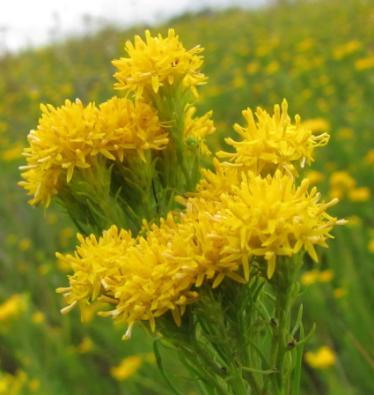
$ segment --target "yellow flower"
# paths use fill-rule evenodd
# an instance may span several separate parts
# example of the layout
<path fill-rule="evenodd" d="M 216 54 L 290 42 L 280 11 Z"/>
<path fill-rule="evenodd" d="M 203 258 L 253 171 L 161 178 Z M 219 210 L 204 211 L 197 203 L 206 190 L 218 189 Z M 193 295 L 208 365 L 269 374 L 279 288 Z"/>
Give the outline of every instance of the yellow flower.
<path fill-rule="evenodd" d="M 374 56 L 367 56 L 369 57 L 361 58 L 355 61 L 355 68 L 360 71 L 372 68 L 374 67 Z"/>
<path fill-rule="evenodd" d="M 0 372 L 0 395 L 15 395 L 22 394 L 21 390 L 23 390 L 27 380 L 27 374 L 23 371 L 17 371 L 15 375 Z"/>
<path fill-rule="evenodd" d="M 119 365 L 111 368 L 111 373 L 112 377 L 119 381 L 123 381 L 126 380 L 132 376 L 136 374 L 143 362 L 143 358 L 139 355 L 133 355 L 122 360 Z"/>
<path fill-rule="evenodd" d="M 318 280 L 319 274 L 317 270 L 311 270 L 313 271 L 308 271 L 303 274 L 301 278 L 301 282 L 304 286 L 308 286 L 313 284 L 317 282 Z"/>
<path fill-rule="evenodd" d="M 22 157 L 23 147 L 20 143 L 18 143 L 10 147 L 2 152 L 1 153 L 1 159 L 5 161 L 11 161 L 19 159 Z"/>
<path fill-rule="evenodd" d="M 255 114 L 257 123 L 250 108 L 242 112 L 247 124 L 244 128 L 237 124 L 234 127 L 241 137 L 242 141 L 235 141 L 230 138 L 226 139 L 226 143 L 234 147 L 235 153 L 223 152 L 218 153 L 219 158 L 227 158 L 231 162 L 237 166 L 246 168 L 265 175 L 273 172 L 277 167 L 295 173 L 295 169 L 293 162 L 300 161 L 302 167 L 306 161 L 308 164 L 313 161 L 313 154 L 316 147 L 323 146 L 327 144 L 329 137 L 327 133 L 323 133 L 318 135 L 314 135 L 312 130 L 304 127 L 298 115 L 295 118 L 295 124 L 293 124 L 287 112 L 288 106 L 286 100 L 283 100 L 281 108 L 278 104 L 274 108 L 274 115 L 270 116 L 267 112 L 260 108 L 258 108 Z"/>
<path fill-rule="evenodd" d="M 103 134 L 105 138 L 105 147 L 109 159 L 123 161 L 126 153 L 136 152 L 140 157 L 144 157 L 144 151 L 149 149 L 160 150 L 164 149 L 169 141 L 167 132 L 162 128 L 156 111 L 148 104 L 138 101 L 134 102 L 125 98 L 115 97 L 100 105 L 99 121 L 98 128 Z"/>
<path fill-rule="evenodd" d="M 64 106 L 56 108 L 50 105 L 41 105 L 42 114 L 37 129 L 30 132 L 28 138 L 30 146 L 24 150 L 28 165 L 21 167 L 24 180 L 19 183 L 32 197 L 30 203 L 34 205 L 41 203 L 48 207 L 53 196 L 57 194 L 62 186 L 69 183 L 77 169 L 85 169 L 91 167 L 95 157 L 99 155 L 109 160 L 124 160 L 125 152 L 136 152 L 142 157 L 144 149 L 161 149 L 165 147 L 168 141 L 166 133 L 161 127 L 157 114 L 149 105 L 142 103 L 135 103 L 127 99 L 113 98 L 98 107 L 91 103 L 86 107 L 78 100 L 73 103 L 66 99 Z"/>
<path fill-rule="evenodd" d="M 337 137 L 342 140 L 352 140 L 354 137 L 354 133 L 352 129 L 350 128 L 340 128 L 337 133 Z"/>
<path fill-rule="evenodd" d="M 91 338 L 86 336 L 86 338 L 85 336 L 77 347 L 77 352 L 83 354 L 90 352 L 94 348 L 94 344 Z"/>
<path fill-rule="evenodd" d="M 312 170 L 311 170 L 306 173 L 306 177 L 312 185 L 319 183 L 324 180 L 325 177 L 323 173 L 318 171 Z"/>
<path fill-rule="evenodd" d="M 31 241 L 29 238 L 23 238 L 19 241 L 18 246 L 21 251 L 26 251 L 30 249 L 31 247 L 32 242 Z"/>
<path fill-rule="evenodd" d="M 57 252 L 56 256 L 63 265 L 68 265 L 75 273 L 69 277 L 70 287 L 66 288 L 60 288 L 56 291 L 64 294 L 65 298 L 69 305 L 62 310 L 63 313 L 67 312 L 78 302 L 82 302 L 82 306 L 89 301 L 94 301 L 102 292 L 103 287 L 105 290 L 106 284 L 101 280 L 107 276 L 120 276 L 121 274 L 119 267 L 115 265 L 116 259 L 124 255 L 128 247 L 134 243 L 130 233 L 124 230 L 118 230 L 116 226 L 112 226 L 111 228 L 103 232 L 103 236 L 98 239 L 93 235 L 85 238 L 78 233 L 77 237 L 80 244 L 74 255 L 63 255 Z"/>
<path fill-rule="evenodd" d="M 305 360 L 307 364 L 316 369 L 326 369 L 332 366 L 336 363 L 336 355 L 334 351 L 328 346 L 324 346 L 314 352 L 309 351 L 305 353 Z"/>
<path fill-rule="evenodd" d="M 315 132 L 320 131 L 318 132 L 325 131 L 331 128 L 329 123 L 326 119 L 322 118 L 313 118 L 302 122 L 303 127 L 307 129 L 309 129 L 313 132 Z"/>
<path fill-rule="evenodd" d="M 374 239 L 370 241 L 368 247 L 369 252 L 373 253 L 374 255 Z"/>
<path fill-rule="evenodd" d="M 75 168 L 86 168 L 90 166 L 89 161 L 92 151 L 92 145 L 98 145 L 103 138 L 102 134 L 95 133 L 95 127 L 98 117 L 98 110 L 92 103 L 86 107 L 78 100 L 74 103 L 66 100 L 64 106 L 56 108 L 50 105 L 41 105 L 42 114 L 37 129 L 30 132 L 28 138 L 30 146 L 23 151 L 27 161 L 27 165 L 21 168 L 23 171 L 22 176 L 25 180 L 19 183 L 33 197 L 30 203 L 35 205 L 41 202 L 48 207 L 53 195 L 57 194 L 65 177 L 67 184 L 71 180 Z"/>
<path fill-rule="evenodd" d="M 369 150 L 365 157 L 365 162 L 368 164 L 374 164 L 374 149 L 370 149 L 372 150 Z"/>
<path fill-rule="evenodd" d="M 340 299 L 347 295 L 347 290 L 343 288 L 336 288 L 333 293 L 335 298 L 338 299 Z"/>
<path fill-rule="evenodd" d="M 26 300 L 25 295 L 19 294 L 13 294 L 10 298 L 1 304 L 0 305 L 0 321 L 6 321 L 17 316 L 23 312 L 26 308 Z"/>
<path fill-rule="evenodd" d="M 32 318 L 32 322 L 35 324 L 39 325 L 45 322 L 45 316 L 41 311 L 37 311 L 33 313 Z"/>
<path fill-rule="evenodd" d="M 260 66 L 258 62 L 254 61 L 249 63 L 248 62 L 247 68 L 247 72 L 252 75 L 253 74 L 255 74 L 260 68 Z"/>
<path fill-rule="evenodd" d="M 267 65 L 264 70 L 266 74 L 271 75 L 275 73 L 279 70 L 279 63 L 277 61 L 273 61 Z"/>
<path fill-rule="evenodd" d="M 31 392 L 37 392 L 40 388 L 40 382 L 39 380 L 34 378 L 35 379 L 30 380 L 28 384 L 28 386 Z"/>
<path fill-rule="evenodd" d="M 330 194 L 331 196 L 337 198 L 342 198 L 347 192 L 355 187 L 356 183 L 355 179 L 346 171 L 336 171 L 331 174 L 330 179 L 330 189 L 331 187 Z"/>
<path fill-rule="evenodd" d="M 334 49 L 333 55 L 335 59 L 339 60 L 345 57 L 346 56 L 351 54 L 359 50 L 362 46 L 362 45 L 359 41 L 355 40 L 352 40 Z"/>
<path fill-rule="evenodd" d="M 334 277 L 334 274 L 332 270 L 324 270 L 319 273 L 319 281 L 322 282 L 331 282 Z"/>
<path fill-rule="evenodd" d="M 196 86 L 206 83 L 206 78 L 200 71 L 204 58 L 200 55 L 203 50 L 201 47 L 197 46 L 190 50 L 186 50 L 173 29 L 169 29 L 167 37 L 163 38 L 161 34 L 153 37 L 148 30 L 145 33 L 145 41 L 139 36 L 135 36 L 134 44 L 128 40 L 124 46 L 128 56 L 113 61 L 114 66 L 119 70 L 114 75 L 118 82 L 115 84 L 115 88 L 135 93 L 136 97 L 140 98 L 146 93 L 158 93 L 159 89 L 163 87 L 176 86 L 182 86 L 186 88 L 190 88 L 197 95 Z"/>
<path fill-rule="evenodd" d="M 216 219 L 211 221 L 211 233 L 217 237 L 224 238 L 224 247 L 221 253 L 223 262 L 236 262 L 249 259 L 253 256 L 263 257 L 268 265 L 268 276 L 271 277 L 275 269 L 276 260 L 277 256 L 291 256 L 303 249 L 317 262 L 318 258 L 315 249 L 315 245 L 327 247 L 326 240 L 331 237 L 329 232 L 335 224 L 340 223 L 337 219 L 328 215 L 325 210 L 337 202 L 333 200 L 328 203 L 320 203 L 316 188 L 308 189 L 309 182 L 306 178 L 299 187 L 294 186 L 292 178 L 277 171 L 273 177 L 269 176 L 263 178 L 252 173 L 242 174 L 242 179 L 239 185 L 232 186 L 231 192 L 218 196 L 224 207 L 215 214 Z"/>
<path fill-rule="evenodd" d="M 370 189 L 366 187 L 359 187 L 351 190 L 350 190 L 348 195 L 350 200 L 356 202 L 362 202 L 367 201 L 369 200 L 371 196 Z"/>

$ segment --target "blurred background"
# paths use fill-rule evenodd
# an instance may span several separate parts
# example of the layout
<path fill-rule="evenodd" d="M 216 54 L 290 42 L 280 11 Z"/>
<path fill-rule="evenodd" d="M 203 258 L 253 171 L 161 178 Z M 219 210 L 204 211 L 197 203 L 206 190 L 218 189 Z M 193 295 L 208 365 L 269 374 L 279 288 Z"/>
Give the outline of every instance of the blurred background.
<path fill-rule="evenodd" d="M 54 253 L 72 251 L 75 243 L 75 228 L 58 206 L 45 210 L 28 206 L 25 194 L 17 185 L 27 133 L 38 122 L 40 102 L 61 105 L 65 98 L 100 102 L 114 95 L 111 60 L 122 56 L 124 41 L 150 27 L 153 33 L 165 33 L 168 27 L 174 27 L 187 48 L 200 44 L 206 49 L 204 71 L 209 77 L 208 86 L 201 88 L 200 111 L 214 110 L 217 132 L 209 141 L 213 149 L 221 148 L 224 136 L 233 135 L 232 124 L 241 121 L 241 109 L 260 105 L 270 110 L 285 97 L 289 101 L 290 114 L 300 114 L 313 130 L 331 132 L 330 146 L 319 150 L 315 165 L 304 172 L 326 197 L 338 197 L 341 201 L 333 214 L 349 219 L 349 225 L 335 230 L 329 250 L 319 251 L 322 258 L 319 266 L 308 261 L 301 279 L 307 326 L 317 323 L 316 333 L 306 347 L 302 393 L 306 395 L 365 395 L 374 393 L 373 317 L 374 207 L 373 203 L 374 183 L 374 74 L 373 31 L 374 3 L 368 0 L 296 0 L 292 1 L 240 0 L 179 1 L 135 0 L 27 1 L 14 0 L 0 4 L 0 395 L 30 394 L 55 395 L 107 394 L 112 395 L 173 394 L 158 372 L 152 352 L 152 338 L 139 326 L 130 342 L 120 342 L 123 329 L 95 316 L 95 311 L 87 313 L 82 324 L 77 311 L 62 317 L 59 312 L 63 302 L 54 290 L 65 283 L 69 268 L 57 266 Z M 196 387 L 176 361 L 172 351 L 164 349 L 165 365 L 181 394 L 196 394 Z"/>

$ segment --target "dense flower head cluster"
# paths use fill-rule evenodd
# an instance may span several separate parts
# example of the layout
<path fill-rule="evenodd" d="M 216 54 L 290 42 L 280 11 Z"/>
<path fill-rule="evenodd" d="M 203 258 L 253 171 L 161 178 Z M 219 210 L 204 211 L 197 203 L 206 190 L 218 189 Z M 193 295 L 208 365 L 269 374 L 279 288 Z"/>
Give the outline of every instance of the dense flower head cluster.
<path fill-rule="evenodd" d="M 125 47 L 128 57 L 123 57 L 112 62 L 118 71 L 114 75 L 118 82 L 115 84 L 115 88 L 121 90 L 134 93 L 138 99 L 148 92 L 158 93 L 160 87 L 177 85 L 181 84 L 184 88 L 191 88 L 196 95 L 196 86 L 206 83 L 206 77 L 199 71 L 203 63 L 203 58 L 200 54 L 204 50 L 199 46 L 186 50 L 173 29 L 169 29 L 168 34 L 165 38 L 160 34 L 156 36 L 152 36 L 148 29 L 145 33 L 145 41 L 139 36 L 135 36 L 134 45 L 131 41 L 127 41 Z"/>
<path fill-rule="evenodd" d="M 85 107 L 79 99 L 74 102 L 66 100 L 64 105 L 56 108 L 51 105 L 41 105 L 42 114 L 36 129 L 30 132 L 28 138 L 30 146 L 23 151 L 28 163 L 23 168 L 22 176 L 25 180 L 20 183 L 32 197 L 31 204 L 41 203 L 48 206 L 53 196 L 57 194 L 62 185 L 70 182 L 75 170 L 89 168 L 92 164 L 94 159 L 98 154 L 110 160 L 124 161 L 125 153 L 135 152 L 141 156 L 146 149 L 162 149 L 168 144 L 168 137 L 161 125 L 156 112 L 150 105 L 140 102 L 135 103 L 127 99 L 115 97 L 97 107 L 92 102 Z"/>
<path fill-rule="evenodd" d="M 244 127 L 237 124 L 234 127 L 242 139 L 239 142 L 228 137 L 225 142 L 236 149 L 234 153 L 220 152 L 218 157 L 228 159 L 233 165 L 243 167 L 263 175 L 272 173 L 278 168 L 283 169 L 291 173 L 296 173 L 296 168 L 293 162 L 300 162 L 302 168 L 306 162 L 310 164 L 313 160 L 314 149 L 327 144 L 330 136 L 326 133 L 315 135 L 313 131 L 302 124 L 299 116 L 295 115 L 295 123 L 292 122 L 288 114 L 288 105 L 285 99 L 281 106 L 277 105 L 274 106 L 274 113 L 272 116 L 260 107 L 258 107 L 254 115 L 251 109 L 247 109 L 242 112 L 247 124 Z"/>
<path fill-rule="evenodd" d="M 236 172 L 236 182 L 227 185 L 226 167 L 220 167 L 217 161 L 218 172 L 206 172 L 197 192 L 179 200 L 185 204 L 185 211 L 171 214 L 158 225 L 146 226 L 143 231 L 144 235 L 130 241 L 122 238 L 115 227 L 110 230 L 97 242 L 93 236 L 82 240 L 77 255 L 59 258 L 73 260 L 73 267 L 79 268 L 70 279 L 70 287 L 65 290 L 67 301 L 72 304 L 92 294 L 97 283 L 106 299 L 115 305 L 115 309 L 103 314 L 126 322 L 131 327 L 137 320 L 147 320 L 154 329 L 155 319 L 170 310 L 178 325 L 186 305 L 198 298 L 197 288 L 207 281 L 215 288 L 227 277 L 241 283 L 249 281 L 252 261 L 256 259 L 265 264 L 267 275 L 270 279 L 276 268 L 277 257 L 282 256 L 290 257 L 304 251 L 317 261 L 316 245 L 327 247 L 326 240 L 331 237 L 330 230 L 340 221 L 326 213 L 327 208 L 336 203 L 335 199 L 327 203 L 321 202 L 316 188 L 309 189 L 309 183 L 306 179 L 296 187 L 291 176 L 278 171 L 272 176 L 263 177 L 250 171 Z M 96 261 L 95 266 L 86 262 Z M 107 243 L 108 237 L 114 240 Z"/>
<path fill-rule="evenodd" d="M 295 163 L 312 163 L 315 149 L 328 143 L 328 133 L 314 134 L 317 128 L 304 125 L 298 115 L 292 123 L 288 113 L 287 101 L 275 106 L 273 116 L 259 107 L 254 115 L 250 109 L 243 111 L 247 126 L 234 125 L 241 140 L 226 139 L 230 152 L 220 151 L 213 160 L 213 170 L 202 170 L 199 164 L 200 155 L 210 154 L 204 139 L 215 130 L 211 111 L 199 116 L 186 91 L 196 93 L 196 88 L 207 80 L 200 70 L 203 60 L 200 46 L 187 51 L 171 28 L 166 38 L 145 32 L 145 42 L 137 35 L 134 43 L 126 42 L 127 57 L 112 61 L 118 70 L 116 88 L 125 92 L 126 98 L 115 97 L 98 106 L 92 103 L 85 106 L 78 100 L 56 108 L 50 105 L 42 106 L 42 114 L 37 129 L 29 133 L 30 147 L 25 150 L 27 160 L 21 184 L 33 198 L 31 204 L 41 203 L 48 205 L 52 197 L 72 181 L 74 174 L 81 169 L 104 166 L 102 181 L 98 172 L 77 183 L 84 189 L 66 196 L 76 204 L 72 213 L 94 217 L 87 234 L 93 230 L 97 235 L 78 236 L 79 244 L 74 254 L 56 254 L 62 266 L 72 268 L 68 287 L 58 289 L 64 296 L 68 306 L 61 310 L 66 313 L 78 304 L 84 312 L 94 302 L 111 306 L 99 313 L 125 323 L 128 327 L 125 337 L 129 336 L 135 321 L 148 321 L 153 331 L 159 318 L 169 311 L 179 326 L 187 305 L 199 298 L 199 288 L 205 284 L 216 289 L 226 277 L 242 284 L 248 282 L 254 265 L 261 268 L 265 278 L 272 279 L 280 257 L 290 257 L 307 253 L 317 262 L 316 246 L 326 247 L 332 228 L 341 222 L 325 211 L 337 201 L 321 202 L 316 187 L 310 189 L 307 178 L 298 184 L 294 177 L 298 174 Z M 101 189 L 84 190 L 86 184 L 101 183 L 105 186 Z M 97 237 L 103 228 L 116 221 L 134 232 L 114 225 Z M 95 195 L 100 202 L 83 200 Z M 180 206 L 169 202 L 177 195 Z M 85 199 L 73 201 L 77 194 Z"/>

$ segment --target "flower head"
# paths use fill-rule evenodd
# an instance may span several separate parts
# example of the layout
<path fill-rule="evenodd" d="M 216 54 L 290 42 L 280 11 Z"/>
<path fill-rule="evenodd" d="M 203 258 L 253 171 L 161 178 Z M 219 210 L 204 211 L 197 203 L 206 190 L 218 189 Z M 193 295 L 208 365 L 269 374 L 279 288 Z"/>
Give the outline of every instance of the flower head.
<path fill-rule="evenodd" d="M 24 180 L 20 183 L 32 197 L 30 203 L 34 205 L 41 203 L 48 206 L 53 196 L 57 194 L 63 185 L 69 184 L 76 170 L 90 168 L 95 157 L 99 155 L 109 160 L 124 160 L 125 152 L 135 152 L 142 156 L 145 149 L 163 149 L 168 142 L 167 134 L 161 126 L 156 112 L 147 103 L 135 103 L 127 99 L 112 98 L 97 108 L 92 102 L 85 107 L 81 101 L 71 102 L 67 99 L 64 105 L 56 108 L 50 105 L 41 105 L 42 114 L 37 129 L 30 132 L 28 138 L 30 146 L 23 151 L 27 161 L 27 166 L 22 167 L 22 176 Z"/>
<path fill-rule="evenodd" d="M 160 150 L 164 149 L 169 141 L 167 133 L 160 123 L 157 113 L 149 104 L 139 101 L 134 101 L 124 98 L 114 97 L 100 105 L 98 128 L 103 134 L 106 149 L 112 159 L 123 161 L 125 156 L 125 151 L 128 154 L 132 151 L 143 157 L 144 151 L 149 149 Z"/>
<path fill-rule="evenodd" d="M 300 161 L 302 167 L 306 161 L 308 164 L 313 161 L 314 148 L 326 145 L 330 136 L 326 133 L 315 135 L 311 129 L 304 127 L 299 116 L 295 115 L 295 123 L 293 124 L 288 114 L 288 105 L 285 99 L 281 107 L 278 105 L 274 105 L 274 116 L 269 115 L 265 110 L 258 108 L 255 113 L 256 121 L 253 114 L 249 108 L 242 112 L 247 124 L 246 126 L 234 125 L 234 129 L 238 132 L 241 137 L 241 141 L 236 141 L 230 138 L 226 139 L 226 143 L 235 149 L 235 153 L 223 152 L 218 153 L 219 157 L 228 159 L 233 165 L 246 168 L 260 174 L 264 175 L 273 173 L 278 168 L 283 169 L 294 174 L 296 170 L 294 162 Z"/>
<path fill-rule="evenodd" d="M 100 141 L 103 137 L 94 132 L 99 112 L 94 104 L 89 104 L 86 108 L 78 99 L 75 103 L 67 100 L 63 106 L 56 108 L 51 105 L 41 105 L 42 114 L 37 129 L 29 132 L 28 139 L 30 146 L 23 151 L 27 161 L 27 166 L 22 167 L 24 180 L 20 183 L 33 198 L 30 203 L 35 204 L 42 203 L 48 206 L 52 196 L 56 194 L 64 181 L 70 182 L 75 168 L 89 168 L 88 160 L 92 151 L 92 145 Z"/>
<path fill-rule="evenodd" d="M 197 46 L 189 50 L 186 50 L 173 29 L 169 29 L 167 37 L 163 38 L 160 34 L 153 37 L 148 30 L 145 33 L 145 41 L 139 36 L 135 36 L 134 44 L 128 40 L 124 46 L 128 56 L 113 61 L 114 66 L 119 70 L 114 75 L 118 82 L 115 84 L 115 88 L 135 93 L 136 97 L 142 97 L 145 91 L 157 93 L 161 87 L 182 84 L 183 87 L 192 89 L 196 93 L 196 86 L 206 83 L 206 77 L 199 71 L 204 61 L 200 54 L 203 50 L 201 47 Z"/>
<path fill-rule="evenodd" d="M 242 265 L 245 279 L 249 277 L 248 264 L 253 257 L 262 257 L 268 265 L 267 273 L 270 278 L 274 273 L 277 257 L 282 256 L 292 256 L 304 249 L 316 262 L 318 258 L 315 249 L 316 244 L 327 248 L 326 240 L 331 237 L 330 232 L 335 224 L 340 224 L 339 220 L 327 214 L 326 209 L 338 202 L 334 200 L 327 203 L 320 202 L 320 196 L 316 188 L 308 189 L 309 183 L 306 178 L 299 187 L 295 186 L 292 178 L 278 170 L 273 177 L 269 175 L 264 178 L 251 172 L 240 173 L 238 182 L 229 185 L 225 173 L 212 174 L 208 172 L 209 180 L 202 181 L 209 193 L 203 199 L 199 198 L 200 190 L 184 203 L 189 211 L 199 212 L 200 222 L 205 210 L 206 231 L 202 233 L 201 238 L 215 240 L 214 244 L 205 241 L 200 243 L 204 251 L 203 255 L 220 256 L 211 261 L 217 273 L 221 270 L 235 272 Z M 225 181 L 227 188 L 225 192 L 221 186 Z M 221 250 L 214 253 L 210 248 L 217 248 Z M 221 176 L 225 178 L 220 181 Z"/>
<path fill-rule="evenodd" d="M 129 247 L 135 242 L 130 233 L 124 230 L 120 230 L 115 226 L 112 227 L 104 232 L 98 240 L 93 234 L 85 238 L 79 233 L 77 237 L 80 244 L 73 255 L 68 254 L 64 255 L 57 253 L 56 255 L 62 265 L 71 267 L 73 273 L 69 278 L 70 286 L 66 288 L 61 288 L 57 291 L 64 294 L 65 299 L 69 305 L 62 310 L 67 313 L 78 301 L 82 305 L 96 300 L 104 292 L 106 287 L 105 278 L 122 276 L 118 263 L 116 262 L 124 255 Z"/>

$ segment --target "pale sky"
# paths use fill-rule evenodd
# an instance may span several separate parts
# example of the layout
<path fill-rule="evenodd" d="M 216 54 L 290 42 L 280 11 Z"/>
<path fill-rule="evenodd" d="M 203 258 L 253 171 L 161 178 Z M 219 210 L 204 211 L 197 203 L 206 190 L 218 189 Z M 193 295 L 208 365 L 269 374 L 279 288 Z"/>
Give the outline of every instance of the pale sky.
<path fill-rule="evenodd" d="M 112 22 L 124 27 L 141 22 L 150 23 L 158 23 L 172 16 L 180 14 L 187 10 L 197 10 L 208 6 L 214 8 L 222 8 L 235 5 L 246 7 L 252 7 L 267 3 L 270 0 L 0 0 L 0 53 L 6 50 L 15 50 L 29 46 L 36 46 L 55 39 L 60 39 L 67 35 L 78 34 L 97 29 L 104 23 Z M 89 23 L 83 24 L 83 15 L 90 15 Z"/>

